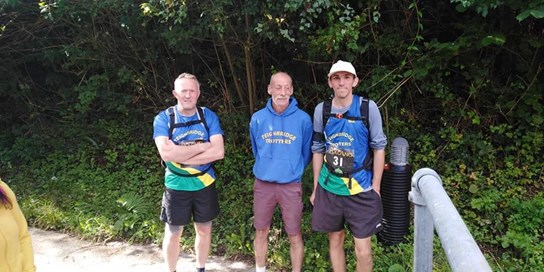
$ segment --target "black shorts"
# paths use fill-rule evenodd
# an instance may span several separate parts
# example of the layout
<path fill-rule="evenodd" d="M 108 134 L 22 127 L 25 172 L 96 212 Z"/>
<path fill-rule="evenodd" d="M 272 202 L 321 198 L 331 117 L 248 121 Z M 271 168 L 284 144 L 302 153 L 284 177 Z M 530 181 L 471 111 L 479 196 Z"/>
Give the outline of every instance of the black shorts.
<path fill-rule="evenodd" d="M 195 223 L 203 223 L 211 221 L 218 216 L 220 211 L 215 183 L 213 183 L 200 191 L 179 191 L 166 188 L 163 194 L 161 214 L 160 219 L 164 222 L 170 225 L 185 225 L 189 224 L 192 218 Z"/>
<path fill-rule="evenodd" d="M 349 196 L 343 196 L 334 194 L 327 191 L 318 185 L 316 189 L 316 193 L 312 215 L 312 230 L 320 232 L 335 232 L 343 230 L 346 222 L 354 238 L 362 239 L 369 237 L 376 233 L 382 229 L 381 223 L 383 214 L 382 204 L 380 196 L 373 190 Z"/>

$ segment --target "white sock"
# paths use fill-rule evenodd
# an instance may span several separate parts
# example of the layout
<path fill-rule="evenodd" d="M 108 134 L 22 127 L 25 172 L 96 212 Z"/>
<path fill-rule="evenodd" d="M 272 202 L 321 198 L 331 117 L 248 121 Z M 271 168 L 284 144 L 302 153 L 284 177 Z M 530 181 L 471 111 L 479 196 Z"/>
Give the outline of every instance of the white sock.
<path fill-rule="evenodd" d="M 260 267 L 256 266 L 256 272 L 266 272 L 266 267 Z"/>

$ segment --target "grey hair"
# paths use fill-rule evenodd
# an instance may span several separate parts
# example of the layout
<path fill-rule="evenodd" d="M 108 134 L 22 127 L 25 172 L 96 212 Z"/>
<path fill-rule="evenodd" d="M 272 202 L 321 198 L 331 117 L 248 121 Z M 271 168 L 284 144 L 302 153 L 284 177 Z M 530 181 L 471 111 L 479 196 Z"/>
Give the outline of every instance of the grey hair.
<path fill-rule="evenodd" d="M 200 84 L 196 76 L 192 74 L 188 73 L 183 73 L 179 75 L 175 81 L 177 81 L 183 79 L 191 79 L 196 81 L 198 89 L 200 90 Z"/>

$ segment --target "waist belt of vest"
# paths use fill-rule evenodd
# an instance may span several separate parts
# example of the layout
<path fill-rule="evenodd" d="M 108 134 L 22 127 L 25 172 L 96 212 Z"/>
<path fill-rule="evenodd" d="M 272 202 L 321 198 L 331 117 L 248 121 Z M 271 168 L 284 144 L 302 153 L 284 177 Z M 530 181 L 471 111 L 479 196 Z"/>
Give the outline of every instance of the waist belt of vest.
<path fill-rule="evenodd" d="M 204 170 L 197 173 L 189 174 L 189 173 L 187 174 L 177 173 L 173 171 L 169 171 L 176 175 L 183 177 L 196 177 L 201 176 L 207 173 L 211 168 L 213 164 L 210 163 L 208 167 L 204 169 Z"/>
<path fill-rule="evenodd" d="M 330 173 L 336 176 L 341 177 L 348 178 L 348 187 L 351 191 L 352 187 L 352 178 L 353 174 L 365 169 L 365 165 L 362 166 L 352 170 L 353 171 L 338 173 L 334 170 L 337 170 L 326 163 L 325 164 L 325 165 Z M 327 184 L 328 178 L 325 180 L 325 184 Z"/>
<path fill-rule="evenodd" d="M 332 174 L 339 177 L 349 178 L 348 185 L 348 187 L 351 191 L 352 187 L 352 180 L 353 174 L 354 174 L 362 170 L 368 170 L 372 169 L 373 165 L 373 161 L 372 157 L 369 152 L 365 158 L 364 162 L 363 160 L 363 165 L 348 172 L 337 173 L 335 168 L 331 166 L 327 163 L 325 161 L 325 165 L 328 171 Z M 325 184 L 327 184 L 328 178 L 325 180 Z"/>
<path fill-rule="evenodd" d="M 330 173 L 335 175 L 339 177 L 343 177 L 348 178 L 352 176 L 356 173 L 360 171 L 365 169 L 365 167 L 364 165 L 358 168 L 351 170 L 353 171 L 339 173 L 335 171 L 339 168 L 334 168 L 329 165 L 326 162 L 325 165 Z"/>

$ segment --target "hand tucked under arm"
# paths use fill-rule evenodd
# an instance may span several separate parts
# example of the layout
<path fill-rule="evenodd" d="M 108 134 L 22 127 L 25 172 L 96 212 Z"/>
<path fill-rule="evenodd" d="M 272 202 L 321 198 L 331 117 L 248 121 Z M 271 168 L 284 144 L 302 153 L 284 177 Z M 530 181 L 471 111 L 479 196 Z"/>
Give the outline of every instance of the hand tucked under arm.
<path fill-rule="evenodd" d="M 163 136 L 155 138 L 155 143 L 156 145 L 162 160 L 169 162 L 181 162 L 186 161 L 195 156 L 204 152 L 212 147 L 211 143 L 201 143 L 188 146 L 177 145 L 173 142 L 167 137 Z"/>
<path fill-rule="evenodd" d="M 217 134 L 210 137 L 210 142 L 204 144 L 209 144 L 211 148 L 209 148 L 204 151 L 184 160 L 177 162 L 187 165 L 200 165 L 209 163 L 214 161 L 219 160 L 224 158 L 224 146 L 223 137 L 221 134 Z M 200 146 L 202 144 L 195 144 Z"/>

